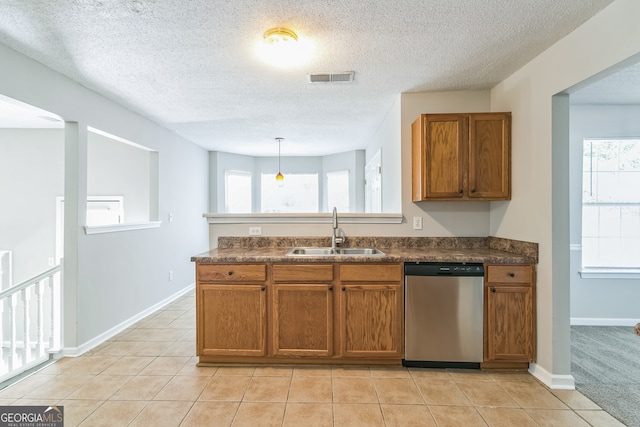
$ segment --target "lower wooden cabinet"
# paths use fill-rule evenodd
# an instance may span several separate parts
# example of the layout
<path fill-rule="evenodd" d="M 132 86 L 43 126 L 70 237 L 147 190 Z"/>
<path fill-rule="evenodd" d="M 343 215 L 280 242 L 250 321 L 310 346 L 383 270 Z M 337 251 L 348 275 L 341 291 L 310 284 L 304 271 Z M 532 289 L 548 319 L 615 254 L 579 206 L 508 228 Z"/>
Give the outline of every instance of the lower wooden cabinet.
<path fill-rule="evenodd" d="M 197 341 L 198 355 L 213 356 L 265 356 L 267 347 L 266 334 L 266 289 L 264 285 L 236 284 L 200 284 L 198 288 L 197 298 L 198 302 Z"/>
<path fill-rule="evenodd" d="M 355 264 L 340 264 L 339 271 L 341 284 L 340 299 L 340 316 L 341 354 L 345 357 L 402 359 L 404 355 L 404 303 L 403 264 Z"/>
<path fill-rule="evenodd" d="M 341 314 L 342 356 L 347 357 L 354 357 L 377 358 L 381 357 L 398 358 L 403 358 L 403 312 L 403 287 L 393 283 L 388 284 L 343 284 L 341 290 Z"/>
<path fill-rule="evenodd" d="M 272 342 L 274 355 L 289 356 L 331 356 L 333 352 L 333 331 L 334 325 L 333 316 L 333 284 L 274 284 L 273 289 L 273 317 Z"/>
<path fill-rule="evenodd" d="M 535 271 L 533 265 L 488 265 L 486 269 L 485 286 L 485 337 L 484 362 L 483 367 L 509 367 L 515 363 L 523 363 L 525 367 L 530 362 L 535 361 Z"/>
<path fill-rule="evenodd" d="M 196 352 L 198 356 L 264 356 L 267 352 L 267 266 L 263 263 L 251 264 L 243 263 L 241 264 L 196 264 Z"/>
<path fill-rule="evenodd" d="M 404 314 L 403 289 L 403 269 L 401 263 L 362 264 L 358 263 L 266 263 L 249 265 L 197 264 L 197 353 L 202 363 L 219 361 L 284 362 L 306 359 L 328 363 L 337 360 L 373 361 L 382 360 L 386 363 L 399 363 L 403 356 L 403 322 Z"/>

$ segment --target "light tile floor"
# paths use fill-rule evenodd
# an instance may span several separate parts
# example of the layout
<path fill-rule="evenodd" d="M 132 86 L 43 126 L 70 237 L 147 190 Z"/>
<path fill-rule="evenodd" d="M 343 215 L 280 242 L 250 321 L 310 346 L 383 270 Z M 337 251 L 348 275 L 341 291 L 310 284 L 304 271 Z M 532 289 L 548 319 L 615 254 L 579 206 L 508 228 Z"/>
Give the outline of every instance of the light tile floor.
<path fill-rule="evenodd" d="M 484 426 L 507 427 L 536 426 L 563 427 L 623 425 L 577 391 L 550 390 L 526 373 L 515 373 L 363 366 L 295 366 L 197 367 L 195 353 L 195 297 L 190 294 L 145 318 L 107 342 L 77 358 L 64 358 L 22 381 L 0 392 L 0 405 L 64 405 L 65 427 L 80 426 L 231 426 L 235 427 L 304 426 L 354 426 L 373 427 L 377 426 L 466 427 Z"/>

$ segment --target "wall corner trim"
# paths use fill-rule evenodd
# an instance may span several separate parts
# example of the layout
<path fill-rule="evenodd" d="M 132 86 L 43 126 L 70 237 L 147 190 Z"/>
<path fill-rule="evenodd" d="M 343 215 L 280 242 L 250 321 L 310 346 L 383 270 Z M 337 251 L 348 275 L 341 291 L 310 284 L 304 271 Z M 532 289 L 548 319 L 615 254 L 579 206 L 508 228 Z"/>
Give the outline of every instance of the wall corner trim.
<path fill-rule="evenodd" d="M 530 363 L 529 372 L 538 379 L 550 388 L 552 389 L 575 390 L 575 378 L 571 375 L 561 375 L 553 374 L 546 370 L 546 369 L 535 363 Z"/>

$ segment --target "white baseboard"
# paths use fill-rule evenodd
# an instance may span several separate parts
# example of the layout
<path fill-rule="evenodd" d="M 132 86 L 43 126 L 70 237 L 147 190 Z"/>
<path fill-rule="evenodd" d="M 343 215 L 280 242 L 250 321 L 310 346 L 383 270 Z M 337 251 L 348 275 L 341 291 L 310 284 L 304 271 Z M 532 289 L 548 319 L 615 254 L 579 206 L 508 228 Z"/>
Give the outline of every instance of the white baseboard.
<path fill-rule="evenodd" d="M 633 326 L 640 322 L 640 318 L 629 319 L 621 318 L 576 318 L 572 317 L 570 320 L 570 325 L 583 326 Z"/>
<path fill-rule="evenodd" d="M 529 372 L 538 379 L 550 388 L 554 389 L 575 390 L 575 378 L 571 375 L 556 375 L 552 374 L 537 364 L 531 363 L 529 368 Z"/>
<path fill-rule="evenodd" d="M 156 304 L 130 318 L 78 347 L 64 347 L 62 351 L 64 357 L 77 357 L 94 348 L 121 332 L 127 328 L 150 314 L 174 301 L 195 289 L 195 282 Z"/>

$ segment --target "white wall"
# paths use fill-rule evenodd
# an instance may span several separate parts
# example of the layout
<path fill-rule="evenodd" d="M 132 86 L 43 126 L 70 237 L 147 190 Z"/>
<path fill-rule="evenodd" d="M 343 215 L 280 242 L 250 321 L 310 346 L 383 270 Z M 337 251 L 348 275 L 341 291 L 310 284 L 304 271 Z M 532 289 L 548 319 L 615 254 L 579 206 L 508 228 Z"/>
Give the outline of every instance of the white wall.
<path fill-rule="evenodd" d="M 13 284 L 17 284 L 49 269 L 48 258 L 55 258 L 56 196 L 63 196 L 64 174 L 64 131 L 60 129 L 0 129 L 0 197 L 2 201 L 0 211 L 0 250 L 13 250 Z"/>
<path fill-rule="evenodd" d="M 583 140 L 587 138 L 628 137 L 640 137 L 640 105 L 570 105 L 570 154 L 571 158 L 570 175 L 570 210 L 571 224 L 570 229 L 571 255 L 571 285 L 570 289 L 571 299 L 571 324 L 611 325 L 633 325 L 640 320 L 640 279 L 634 278 L 627 279 L 595 278 L 582 279 L 578 273 L 581 267 L 581 229 Z"/>
<path fill-rule="evenodd" d="M 554 110 L 553 96 L 635 54 L 640 51 L 640 28 L 637 24 L 637 18 L 640 14 L 640 2 L 633 0 L 618 0 L 491 90 L 491 106 L 494 111 L 513 111 L 512 142 L 513 197 L 510 203 L 492 206 L 490 234 L 500 237 L 539 242 L 539 260 L 537 282 L 537 304 L 538 358 L 533 370 L 544 381 L 555 387 L 572 386 L 574 380 L 570 375 L 569 322 L 569 216 L 568 131 L 552 121 L 554 114 L 568 118 L 568 103 L 558 99 Z M 565 159 L 567 163 L 559 164 L 554 159 Z"/>
<path fill-rule="evenodd" d="M 206 224 L 201 215 L 207 210 L 208 188 L 208 153 L 177 135 L 60 75 L 48 68 L 0 44 L 0 93 L 58 115 L 68 122 L 65 131 L 65 236 L 64 343 L 66 351 L 72 353 L 84 351 L 117 331 L 137 316 L 189 288 L 194 282 L 194 267 L 189 257 L 208 249 Z M 84 235 L 82 214 L 87 192 L 87 125 L 137 143 L 159 153 L 159 216 L 162 224 L 159 228 L 104 234 Z M 174 271 L 174 281 L 168 281 L 168 269 Z M 167 221 L 169 212 L 173 213 L 173 222 Z"/>
<path fill-rule="evenodd" d="M 372 136 L 365 150 L 365 166 L 380 149 L 381 154 L 382 184 L 381 192 L 382 200 L 382 212 L 389 213 L 401 213 L 403 208 L 402 189 L 402 148 L 401 123 L 402 113 L 401 96 L 399 95 L 382 122 L 377 129 L 372 130 Z"/>

